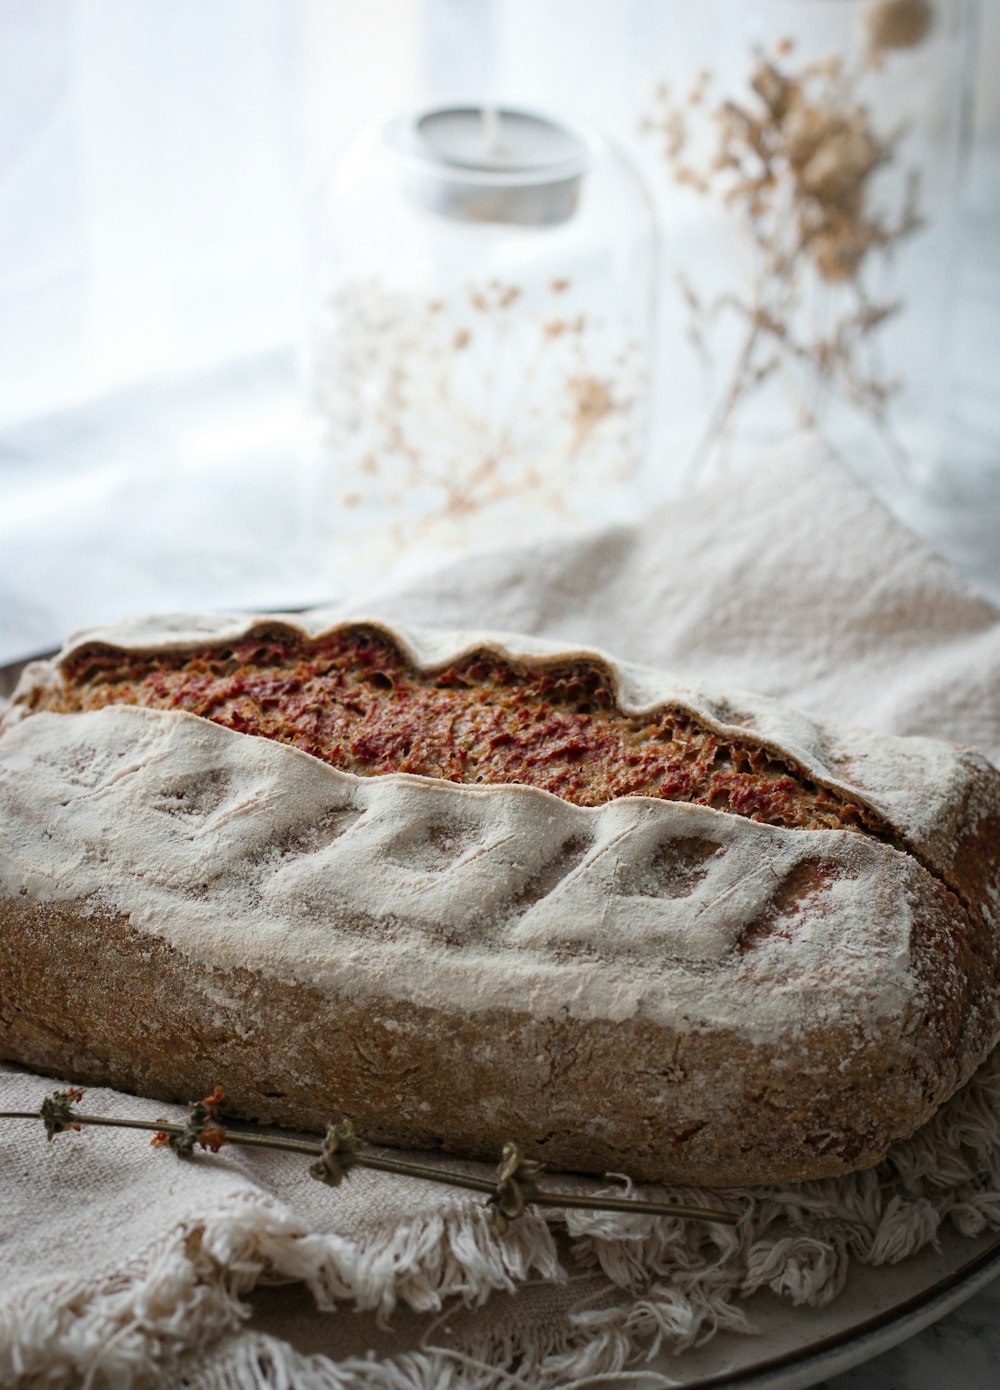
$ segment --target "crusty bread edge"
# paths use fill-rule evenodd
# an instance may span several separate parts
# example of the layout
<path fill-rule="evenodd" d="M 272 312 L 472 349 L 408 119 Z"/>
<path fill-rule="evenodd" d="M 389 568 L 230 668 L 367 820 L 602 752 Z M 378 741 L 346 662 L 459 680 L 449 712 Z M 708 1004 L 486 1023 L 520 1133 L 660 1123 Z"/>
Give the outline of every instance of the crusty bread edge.
<path fill-rule="evenodd" d="M 247 967 L 223 970 L 189 958 L 175 946 L 85 904 L 0 900 L 0 1030 L 4 1056 L 36 1070 L 182 1103 L 224 1083 L 230 1115 L 318 1132 L 346 1114 L 373 1141 L 494 1160 L 508 1138 L 556 1170 L 629 1173 L 634 1179 L 714 1187 L 797 1181 L 835 1175 L 877 1164 L 893 1141 L 910 1136 L 986 1057 L 994 1036 L 995 984 L 973 969 L 960 993 L 929 995 L 886 1031 L 861 1039 L 849 1029 L 802 1037 L 784 1058 L 728 1034 L 673 1033 L 638 1019 L 602 1023 L 495 1011 L 462 1016 L 401 1003 L 326 996 L 303 982 L 280 981 Z M 940 894 L 918 927 L 923 973 L 956 979 L 934 959 L 950 949 L 952 907 Z"/>

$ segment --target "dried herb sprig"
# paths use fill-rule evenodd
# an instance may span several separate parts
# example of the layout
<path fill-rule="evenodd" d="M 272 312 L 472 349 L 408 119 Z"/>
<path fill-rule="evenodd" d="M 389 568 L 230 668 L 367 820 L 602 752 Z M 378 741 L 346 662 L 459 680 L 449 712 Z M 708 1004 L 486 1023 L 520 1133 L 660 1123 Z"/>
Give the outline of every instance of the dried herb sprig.
<path fill-rule="evenodd" d="M 542 1171 L 542 1165 L 536 1161 L 524 1159 L 513 1142 L 507 1142 L 503 1148 L 496 1192 L 487 1200 L 500 1234 L 505 1234 L 511 1222 L 521 1215 L 527 1205 L 537 1199 L 538 1192 L 537 1181 Z"/>
<path fill-rule="evenodd" d="M 225 1093 L 222 1085 L 216 1085 L 209 1096 L 189 1105 L 189 1118 L 178 1134 L 159 1129 L 151 1141 L 152 1145 L 164 1144 L 168 1146 L 180 1157 L 191 1157 L 196 1146 L 217 1152 L 226 1141 L 227 1127 L 220 1123 L 217 1112 Z"/>
<path fill-rule="evenodd" d="M 331 1186 L 338 1186 L 355 1167 L 384 1171 L 487 1194 L 487 1204 L 501 1236 L 528 1206 L 627 1213 L 632 1215 L 665 1216 L 731 1225 L 737 1224 L 741 1213 L 674 1203 L 545 1191 L 537 1186 L 543 1165 L 523 1157 L 515 1143 L 505 1143 L 496 1181 L 369 1151 L 348 1120 L 330 1126 L 322 1143 L 233 1130 L 219 1121 L 218 1109 L 224 1097 L 224 1087 L 216 1086 L 210 1096 L 189 1105 L 186 1122 L 150 1121 L 85 1114 L 75 1109 L 85 1093 L 77 1087 L 48 1094 L 37 1111 L 1 1111 L 0 1119 L 43 1120 L 48 1140 L 63 1132 L 92 1125 L 153 1131 L 152 1144 L 170 1147 L 179 1158 L 191 1159 L 197 1147 L 215 1152 L 229 1145 L 289 1151 L 311 1156 L 310 1176 Z"/>

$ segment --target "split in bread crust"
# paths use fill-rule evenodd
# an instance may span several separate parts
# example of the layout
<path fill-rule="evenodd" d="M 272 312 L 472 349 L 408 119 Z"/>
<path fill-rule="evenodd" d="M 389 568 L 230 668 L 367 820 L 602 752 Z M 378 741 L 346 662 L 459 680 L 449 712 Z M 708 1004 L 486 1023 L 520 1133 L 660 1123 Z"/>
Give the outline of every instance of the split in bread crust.
<path fill-rule="evenodd" d="M 678 708 L 661 708 L 644 715 L 628 715 L 618 707 L 607 671 L 594 661 L 557 662 L 527 670 L 490 651 L 476 652 L 436 670 L 420 670 L 386 634 L 364 626 L 347 626 L 314 639 L 285 630 L 257 631 L 238 643 L 156 652 L 128 652 L 105 647 L 84 647 L 62 666 L 60 684 L 40 694 L 35 707 L 67 713 L 120 704 L 189 711 L 237 731 L 292 744 L 339 769 L 365 776 L 403 772 L 465 783 L 520 783 L 545 789 L 579 806 L 597 806 L 621 796 L 647 796 L 702 805 L 770 824 L 804 828 L 885 829 L 871 808 L 811 779 L 792 761 L 750 739 L 733 739 Z"/>

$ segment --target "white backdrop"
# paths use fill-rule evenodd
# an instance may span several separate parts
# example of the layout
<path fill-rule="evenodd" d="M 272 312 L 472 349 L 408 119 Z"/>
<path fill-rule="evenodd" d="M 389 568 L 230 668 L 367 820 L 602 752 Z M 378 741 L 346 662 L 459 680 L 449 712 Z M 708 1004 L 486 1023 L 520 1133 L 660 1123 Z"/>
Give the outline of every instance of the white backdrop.
<path fill-rule="evenodd" d="M 92 398 L 121 385 L 160 372 L 186 372 L 291 342 L 297 333 L 303 232 L 310 183 L 330 149 L 360 121 L 412 93 L 420 63 L 419 3 L 383 0 L 356 5 L 307 0 L 5 0 L 0 7 L 0 425 Z"/>
<path fill-rule="evenodd" d="M 98 396 L 124 383 L 162 372 L 186 372 L 295 341 L 299 331 L 303 249 L 312 189 L 339 143 L 372 116 L 416 100 L 488 94 L 576 112 L 614 132 L 652 165 L 635 127 L 650 85 L 679 49 L 710 52 L 725 67 L 728 41 L 718 6 L 649 0 L 201 0 L 4 0 L 0 8 L 0 426 Z M 1000 2 L 985 0 L 977 88 L 978 129 L 995 132 L 1000 122 L 1000 88 L 994 79 L 1000 46 Z M 984 213 L 995 217 L 1000 180 L 980 175 L 968 187 Z M 798 13 L 810 5 L 821 30 L 842 0 L 791 0 Z M 757 0 L 760 13 L 788 5 L 790 0 Z"/>
<path fill-rule="evenodd" d="M 315 188 L 334 152 L 353 131 L 380 113 L 416 102 L 486 95 L 576 113 L 618 135 L 639 159 L 653 160 L 635 131 L 651 85 L 685 46 L 705 45 L 718 67 L 747 58 L 718 17 L 792 6 L 826 23 L 844 0 L 649 0 L 0 0 L 0 663 L 59 640 L 69 625 L 140 609 L 304 602 L 338 592 L 333 538 L 323 554 L 308 553 L 296 477 L 296 344 L 303 321 L 304 247 Z M 949 510 L 934 499 L 910 519 L 969 570 L 994 583 L 1000 381 L 995 341 L 998 321 L 1000 169 L 995 161 L 1000 110 L 1000 0 L 984 0 L 977 89 L 979 140 L 967 189 L 972 228 L 987 257 L 966 257 L 945 395 L 984 438 L 993 480 Z"/>

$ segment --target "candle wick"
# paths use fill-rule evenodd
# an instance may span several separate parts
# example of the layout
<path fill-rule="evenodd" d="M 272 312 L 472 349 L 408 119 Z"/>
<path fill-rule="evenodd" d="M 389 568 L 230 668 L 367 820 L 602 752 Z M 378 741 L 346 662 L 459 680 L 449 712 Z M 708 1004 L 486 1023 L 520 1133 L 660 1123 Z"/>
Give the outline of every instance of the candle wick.
<path fill-rule="evenodd" d="M 490 105 L 482 108 L 482 133 L 487 152 L 493 155 L 498 155 L 503 150 L 500 111 L 494 106 Z"/>

